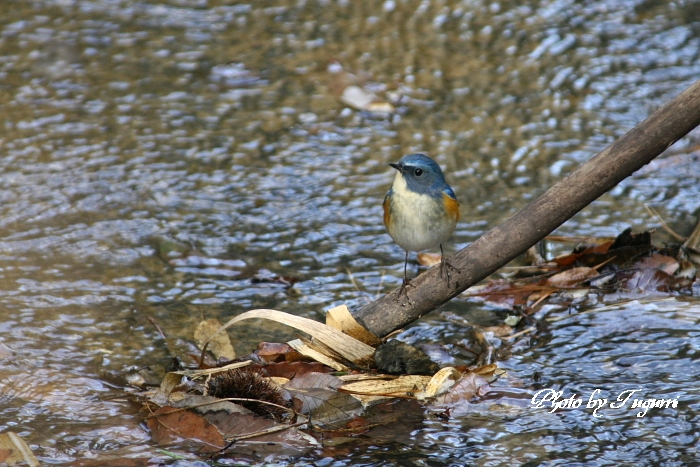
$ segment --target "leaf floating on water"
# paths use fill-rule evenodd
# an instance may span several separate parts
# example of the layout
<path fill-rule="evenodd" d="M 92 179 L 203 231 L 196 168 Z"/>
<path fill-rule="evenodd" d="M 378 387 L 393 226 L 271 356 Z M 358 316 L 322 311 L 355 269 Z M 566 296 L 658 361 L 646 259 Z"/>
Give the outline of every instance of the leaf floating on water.
<path fill-rule="evenodd" d="M 555 287 L 571 287 L 579 284 L 589 279 L 599 276 L 599 272 L 594 268 L 586 267 L 578 267 L 566 270 L 555 275 L 546 280 L 546 284 Z"/>
<path fill-rule="evenodd" d="M 489 332 L 493 333 L 497 337 L 505 337 L 509 335 L 514 331 L 510 323 L 514 323 L 513 325 L 517 324 L 521 317 L 513 316 L 509 316 L 502 325 L 495 326 L 491 326 L 483 328 L 483 332 Z M 514 318 L 515 320 L 511 319 Z"/>
<path fill-rule="evenodd" d="M 345 88 L 340 96 L 340 100 L 345 104 L 350 107 L 363 111 L 381 114 L 390 114 L 396 111 L 395 107 L 390 103 L 382 101 L 373 93 L 357 85 L 350 85 Z"/>
<path fill-rule="evenodd" d="M 480 397 L 488 393 L 490 389 L 488 382 L 481 376 L 471 371 L 470 373 L 463 375 L 461 379 L 445 393 L 436 397 L 432 405 L 435 408 L 450 408 L 452 416 L 464 415 L 469 409 L 470 402 L 475 398 Z"/>
<path fill-rule="evenodd" d="M 343 91 L 340 100 L 345 104 L 359 110 L 366 110 L 369 105 L 376 99 L 375 95 L 356 85 L 352 85 L 346 87 Z"/>
<path fill-rule="evenodd" d="M 463 375 L 456 369 L 452 367 L 445 367 L 440 370 L 431 378 L 426 387 L 421 393 L 417 394 L 417 399 L 422 400 L 434 397 L 444 393 L 450 389 Z"/>
<path fill-rule="evenodd" d="M 236 441 L 234 445 L 240 450 L 243 441 L 258 453 L 263 452 L 282 452 L 288 454 L 308 449 L 319 445 L 318 441 L 313 437 L 298 430 L 296 426 L 280 423 L 270 419 L 266 419 L 250 414 L 239 414 L 235 416 L 229 416 L 221 412 L 214 412 L 207 416 L 207 420 L 217 427 L 227 442 Z"/>
<path fill-rule="evenodd" d="M 489 364 L 481 367 L 476 368 L 472 370 L 472 372 L 484 378 L 488 381 L 491 382 L 497 378 L 495 377 L 505 374 L 504 370 L 498 368 L 497 364 Z"/>
<path fill-rule="evenodd" d="M 495 280 L 485 284 L 471 287 L 462 297 L 479 297 L 499 307 L 532 315 L 546 302 L 564 307 L 577 307 L 587 300 L 598 298 L 604 301 L 616 300 L 645 293 L 671 293 L 691 290 L 698 271 L 688 259 L 690 250 L 678 245 L 662 248 L 651 245 L 651 232 L 635 234 L 628 228 L 613 240 L 602 241 L 576 248 L 572 253 L 560 256 L 553 261 L 555 268 L 541 275 L 511 280 Z"/>
<path fill-rule="evenodd" d="M 313 422 L 320 422 L 326 424 L 336 424 L 339 422 L 351 419 L 362 412 L 362 404 L 350 394 L 327 389 L 314 388 L 306 389 L 292 389 L 288 389 L 292 397 L 293 408 L 296 412 L 310 416 Z"/>
<path fill-rule="evenodd" d="M 213 425 L 202 416 L 191 411 L 168 406 L 163 406 L 154 412 L 147 420 L 147 425 L 155 442 L 162 445 L 172 444 L 182 439 L 194 440 L 203 445 L 203 450 L 209 452 L 215 452 L 225 447 L 224 437 Z"/>
<path fill-rule="evenodd" d="M 467 291 L 463 292 L 462 296 L 469 297 L 477 297 L 495 305 L 511 310 L 518 306 L 526 305 L 528 297 L 535 291 L 543 289 L 540 287 L 534 287 L 531 285 L 525 285 L 512 282 L 508 280 L 498 279 L 487 283 L 470 287 Z"/>
<path fill-rule="evenodd" d="M 639 292 L 648 291 L 669 292 L 671 285 L 674 281 L 672 276 L 661 270 L 653 268 L 647 268 L 643 269 L 638 269 L 621 271 L 617 274 L 617 278 L 624 289 Z"/>
<path fill-rule="evenodd" d="M 675 258 L 666 255 L 655 253 L 650 256 L 644 257 L 632 265 L 633 268 L 654 268 L 662 271 L 667 274 L 672 275 L 676 273 L 680 266 L 679 261 Z"/>
<path fill-rule="evenodd" d="M 251 279 L 251 283 L 256 284 L 279 284 L 287 288 L 291 288 L 295 283 L 299 281 L 299 278 L 291 276 L 271 276 L 266 274 L 258 273 Z"/>

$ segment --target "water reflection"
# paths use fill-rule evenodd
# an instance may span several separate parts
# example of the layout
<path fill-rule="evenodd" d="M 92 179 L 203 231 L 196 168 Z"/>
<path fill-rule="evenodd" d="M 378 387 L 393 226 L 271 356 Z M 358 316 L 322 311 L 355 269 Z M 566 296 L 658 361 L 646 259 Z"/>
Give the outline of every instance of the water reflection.
<path fill-rule="evenodd" d="M 609 1 L 313 2 L 233 5 L 225 1 L 176 0 L 165 2 L 45 0 L 6 6 L 0 26 L 0 106 L 3 114 L 0 167 L 0 299 L 5 352 L 0 363 L 0 429 L 17 431 L 47 458 L 68 464 L 81 457 L 106 452 L 150 456 L 158 455 L 136 423 L 135 407 L 123 400 L 107 403 L 96 396 L 116 392 L 98 376 L 105 371 L 160 363 L 169 353 L 146 318 L 153 317 L 171 338 L 185 338 L 202 316 L 225 318 L 250 308 L 271 307 L 315 317 L 333 303 L 362 304 L 399 283 L 403 253 L 383 231 L 380 203 L 391 181 L 389 163 L 409 152 L 426 151 L 442 164 L 465 209 L 451 248 L 462 247 L 505 218 L 694 81 L 699 74 L 698 2 Z M 619 312 L 634 319 L 614 328 L 618 315 L 572 317 L 557 324 L 549 341 L 525 348 L 502 364 L 526 386 L 536 370 L 552 385 L 620 389 L 614 384 L 645 384 L 651 394 L 684 393 L 697 377 L 689 371 L 696 347 L 697 304 L 690 300 L 669 309 L 642 308 Z M 650 456 L 644 436 L 669 449 L 697 444 L 698 434 L 686 425 L 697 421 L 698 401 L 693 399 L 684 409 L 644 421 L 612 418 L 597 426 L 586 416 L 541 416 L 525 409 L 514 419 L 486 414 L 444 424 L 428 423 L 415 434 L 415 450 L 407 458 L 431 457 L 434 465 L 473 461 L 520 463 L 536 458 L 556 459 L 565 448 L 583 463 L 620 463 L 637 456 Z M 682 153 L 648 166 L 559 229 L 562 233 L 613 235 L 626 226 L 655 226 L 641 204 L 653 203 L 669 222 L 684 224 L 700 206 L 697 160 Z M 393 115 L 375 115 L 344 107 L 338 97 L 348 84 L 357 84 L 397 108 Z M 459 336 L 460 328 L 436 315 L 408 332 L 406 340 L 439 342 Z M 287 329 L 244 327 L 231 330 L 242 353 L 260 340 L 282 340 L 292 335 Z M 456 301 L 447 307 L 485 324 L 495 324 L 503 317 L 476 304 Z M 357 463 L 378 464 L 396 452 L 382 447 L 356 454 Z M 274 283 L 252 283 L 255 275 L 298 277 L 294 292 Z M 654 459 L 685 459 L 664 450 Z M 697 136 L 679 144 L 687 150 Z M 628 446 L 616 455 L 611 446 Z"/>

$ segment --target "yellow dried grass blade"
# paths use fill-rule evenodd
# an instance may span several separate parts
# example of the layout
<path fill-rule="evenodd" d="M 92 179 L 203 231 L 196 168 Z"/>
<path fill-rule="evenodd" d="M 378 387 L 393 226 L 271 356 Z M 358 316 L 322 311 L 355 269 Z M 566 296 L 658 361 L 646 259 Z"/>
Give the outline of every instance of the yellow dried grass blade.
<path fill-rule="evenodd" d="M 329 309 L 326 314 L 326 324 L 371 346 L 376 346 L 381 343 L 381 339 L 360 325 L 351 314 L 346 305 L 342 305 Z"/>
<path fill-rule="evenodd" d="M 373 361 L 374 348 L 331 327 L 313 320 L 270 309 L 256 309 L 244 313 L 228 321 L 217 333 L 243 320 L 260 318 L 274 321 L 294 328 L 309 334 L 315 339 L 332 349 L 348 361 L 360 367 L 368 368 Z M 217 334 L 213 334 L 210 340 Z"/>
<path fill-rule="evenodd" d="M 310 347 L 299 339 L 286 342 L 289 346 L 300 353 L 316 361 L 334 369 L 337 371 L 349 371 L 348 367 L 326 355 Z"/>

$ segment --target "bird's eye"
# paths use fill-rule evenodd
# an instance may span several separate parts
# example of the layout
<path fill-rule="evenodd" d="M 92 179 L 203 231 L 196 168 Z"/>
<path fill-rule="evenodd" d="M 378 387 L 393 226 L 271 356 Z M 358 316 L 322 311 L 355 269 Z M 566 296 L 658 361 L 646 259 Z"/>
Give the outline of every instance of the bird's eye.
<path fill-rule="evenodd" d="M 415 176 L 419 177 L 423 174 L 423 170 L 419 168 L 416 168 L 414 174 L 415 172 Z"/>

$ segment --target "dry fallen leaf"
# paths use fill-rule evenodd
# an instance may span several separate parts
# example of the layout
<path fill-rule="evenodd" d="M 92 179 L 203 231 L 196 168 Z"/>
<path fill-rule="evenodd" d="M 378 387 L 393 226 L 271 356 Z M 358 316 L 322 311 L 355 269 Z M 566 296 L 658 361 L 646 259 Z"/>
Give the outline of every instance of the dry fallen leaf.
<path fill-rule="evenodd" d="M 304 358 L 302 355 L 291 347 L 288 343 L 280 343 L 260 342 L 255 353 L 262 361 L 273 363 L 287 361 L 298 361 Z"/>
<path fill-rule="evenodd" d="M 462 376 L 460 380 L 445 393 L 436 397 L 433 402 L 432 406 L 438 408 L 450 408 L 452 411 L 452 415 L 462 414 L 467 412 L 469 407 L 469 402 L 476 397 L 485 395 L 489 391 L 490 387 L 487 381 L 482 377 L 474 372 L 470 372 Z"/>
<path fill-rule="evenodd" d="M 388 102 L 378 101 L 378 97 L 374 94 L 356 85 L 349 85 L 343 91 L 340 100 L 345 104 L 358 110 L 376 113 L 389 114 L 393 113 L 396 110 L 394 106 Z"/>
<path fill-rule="evenodd" d="M 573 287 L 587 280 L 598 276 L 600 274 L 596 269 L 588 267 L 575 267 L 556 274 L 547 279 L 546 284 L 555 287 Z"/>
<path fill-rule="evenodd" d="M 672 275 L 676 273 L 680 266 L 679 262 L 675 258 L 662 254 L 656 253 L 649 256 L 645 257 L 634 263 L 631 267 L 634 268 L 653 268 L 661 270 L 667 274 Z"/>
<path fill-rule="evenodd" d="M 227 333 L 216 333 L 221 327 L 221 323 L 216 319 L 208 319 L 200 322 L 195 331 L 194 336 L 200 349 L 202 349 L 205 343 L 209 340 L 208 350 L 212 352 L 217 359 L 223 357 L 229 360 L 236 359 L 236 353 L 232 345 Z"/>
<path fill-rule="evenodd" d="M 362 406 L 360 402 L 349 394 L 332 390 L 316 388 L 306 389 L 295 389 L 289 388 L 288 390 L 292 397 L 293 408 L 297 412 L 311 417 L 312 422 L 320 422 L 326 424 L 336 423 L 341 421 L 350 419 L 360 414 L 362 410 Z"/>
<path fill-rule="evenodd" d="M 365 406 L 384 399 L 399 397 L 413 398 L 418 393 L 424 390 L 431 379 L 431 376 L 411 375 L 396 376 L 388 375 L 349 375 L 338 377 L 345 382 L 340 390 L 351 394 L 360 400 Z"/>
<path fill-rule="evenodd" d="M 40 463 L 32 453 L 29 447 L 20 436 L 13 432 L 0 433 L 0 463 L 12 466 L 21 463 L 24 465 L 28 465 L 31 467 L 39 467 Z"/>
<path fill-rule="evenodd" d="M 416 396 L 419 400 L 423 400 L 437 396 L 446 392 L 462 377 L 462 374 L 456 369 L 452 367 L 445 367 L 438 371 L 431 379 L 428 383 L 425 390 L 417 394 Z"/>
<path fill-rule="evenodd" d="M 285 388 L 290 388 L 309 389 L 314 388 L 331 389 L 333 390 L 337 389 L 344 384 L 343 380 L 337 377 L 327 373 L 315 373 L 311 372 L 303 375 L 296 376 L 285 385 Z"/>
<path fill-rule="evenodd" d="M 203 445 L 203 450 L 210 452 L 218 451 L 225 446 L 223 435 L 208 421 L 203 417 L 191 411 L 167 406 L 163 406 L 147 419 L 147 425 L 151 432 L 152 439 L 157 443 L 163 445 L 171 444 L 181 439 L 194 440 Z"/>

